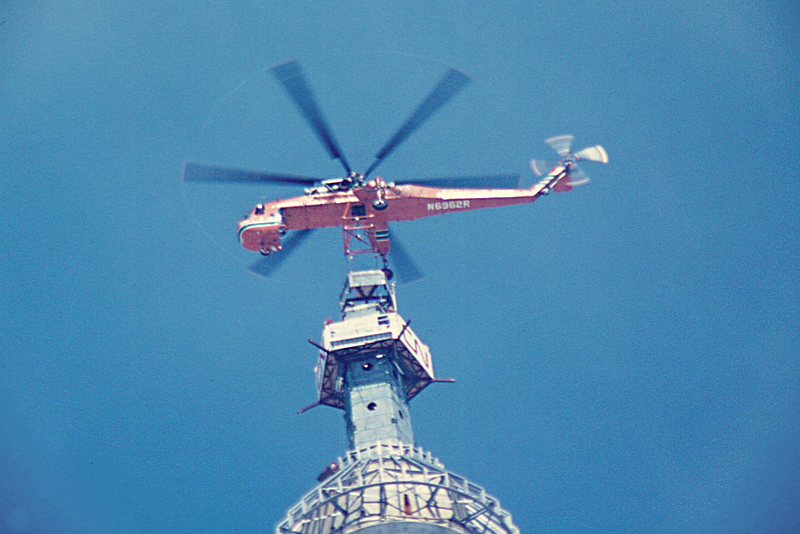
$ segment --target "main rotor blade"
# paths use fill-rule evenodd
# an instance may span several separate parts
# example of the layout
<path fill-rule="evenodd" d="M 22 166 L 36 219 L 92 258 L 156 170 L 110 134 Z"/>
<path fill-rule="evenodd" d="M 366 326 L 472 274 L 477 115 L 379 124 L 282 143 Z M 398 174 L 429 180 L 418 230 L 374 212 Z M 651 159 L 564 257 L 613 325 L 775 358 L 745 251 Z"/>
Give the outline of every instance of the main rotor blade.
<path fill-rule="evenodd" d="M 407 120 L 396 132 L 378 153 L 376 159 L 363 176 L 368 176 L 380 163 L 387 156 L 425 121 L 454 96 L 470 81 L 469 76 L 455 69 L 451 68 L 433 90 L 418 106 Z"/>
<path fill-rule="evenodd" d="M 295 232 L 283 242 L 281 250 L 263 258 L 253 263 L 248 270 L 252 273 L 264 277 L 269 277 L 275 269 L 277 269 L 296 248 L 304 242 L 313 232 L 313 230 L 300 230 Z"/>
<path fill-rule="evenodd" d="M 323 180 L 319 178 L 305 177 L 295 175 L 248 170 L 187 162 L 183 166 L 182 177 L 184 181 L 212 181 L 235 182 L 268 182 L 306 185 L 312 185 Z"/>
<path fill-rule="evenodd" d="M 424 278 L 424 275 L 397 237 L 395 232 L 392 232 L 390 250 L 388 257 L 392 264 L 396 266 L 395 271 L 399 281 L 403 284 L 408 284 Z"/>
<path fill-rule="evenodd" d="M 303 74 L 301 67 L 295 59 L 275 66 L 270 69 L 293 100 L 327 150 L 332 159 L 338 159 L 349 175 L 352 171 L 343 154 L 333 134 L 318 105 L 315 97 Z"/>
<path fill-rule="evenodd" d="M 499 174 L 495 175 L 483 175 L 452 177 L 442 177 L 429 179 L 409 180 L 395 181 L 394 183 L 400 185 L 413 185 L 444 188 L 467 189 L 516 189 L 520 187 L 521 179 L 520 174 Z"/>

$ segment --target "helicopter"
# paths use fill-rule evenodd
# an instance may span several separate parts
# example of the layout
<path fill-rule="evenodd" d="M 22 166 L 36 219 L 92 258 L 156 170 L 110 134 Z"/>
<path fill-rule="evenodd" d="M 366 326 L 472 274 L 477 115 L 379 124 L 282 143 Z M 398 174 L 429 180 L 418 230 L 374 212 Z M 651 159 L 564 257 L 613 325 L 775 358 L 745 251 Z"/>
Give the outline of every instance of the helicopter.
<path fill-rule="evenodd" d="M 388 224 L 448 213 L 528 203 L 551 192 L 564 192 L 589 181 L 577 163 L 581 160 L 608 163 L 608 155 L 602 146 L 594 145 L 571 154 L 572 135 L 562 135 L 545 140 L 560 155 L 557 161 L 531 160 L 530 169 L 543 179 L 529 188 L 520 188 L 520 174 L 506 174 L 444 178 L 387 181 L 379 176 L 371 176 L 379 164 L 429 118 L 469 83 L 471 77 L 452 67 L 374 157 L 375 161 L 362 174 L 352 169 L 338 144 L 297 61 L 292 60 L 270 68 L 332 158 L 339 161 L 345 172 L 345 177 L 326 179 L 190 162 L 184 163 L 182 177 L 184 181 L 258 182 L 307 186 L 302 196 L 258 204 L 238 223 L 238 237 L 242 247 L 267 257 L 251 265 L 250 271 L 267 277 L 281 261 L 273 256 L 284 258 L 308 237 L 313 230 L 329 227 L 342 227 L 344 254 L 351 258 L 357 254 L 371 254 L 382 257 L 384 270 L 391 278 L 387 257 L 391 249 L 394 263 L 403 265 L 401 281 L 409 282 L 421 277 L 419 270 L 396 238 L 390 240 Z"/>

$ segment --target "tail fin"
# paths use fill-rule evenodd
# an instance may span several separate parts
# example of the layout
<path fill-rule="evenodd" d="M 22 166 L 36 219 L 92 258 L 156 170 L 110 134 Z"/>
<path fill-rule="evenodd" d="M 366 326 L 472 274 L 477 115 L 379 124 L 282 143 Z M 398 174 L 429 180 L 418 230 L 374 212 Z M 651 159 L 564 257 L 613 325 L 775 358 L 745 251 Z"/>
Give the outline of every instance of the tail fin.
<path fill-rule="evenodd" d="M 557 193 L 564 192 L 568 192 L 572 190 L 573 185 L 570 170 L 566 170 L 563 177 L 556 182 L 551 190 Z"/>

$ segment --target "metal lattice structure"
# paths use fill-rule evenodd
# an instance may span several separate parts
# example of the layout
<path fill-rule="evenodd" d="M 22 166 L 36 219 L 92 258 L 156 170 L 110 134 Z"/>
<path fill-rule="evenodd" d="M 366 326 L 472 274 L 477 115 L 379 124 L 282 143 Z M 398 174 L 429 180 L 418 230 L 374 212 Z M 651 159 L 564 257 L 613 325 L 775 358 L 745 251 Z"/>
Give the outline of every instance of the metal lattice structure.
<path fill-rule="evenodd" d="M 400 522 L 430 525 L 465 534 L 519 534 L 519 530 L 513 523 L 510 513 L 503 509 L 497 499 L 487 494 L 483 488 L 446 470 L 439 461 L 420 449 L 406 444 L 377 442 L 367 447 L 351 451 L 337 462 L 338 469 L 335 474 L 324 480 L 287 513 L 287 518 L 276 527 L 276 534 L 346 534 L 377 525 Z"/>

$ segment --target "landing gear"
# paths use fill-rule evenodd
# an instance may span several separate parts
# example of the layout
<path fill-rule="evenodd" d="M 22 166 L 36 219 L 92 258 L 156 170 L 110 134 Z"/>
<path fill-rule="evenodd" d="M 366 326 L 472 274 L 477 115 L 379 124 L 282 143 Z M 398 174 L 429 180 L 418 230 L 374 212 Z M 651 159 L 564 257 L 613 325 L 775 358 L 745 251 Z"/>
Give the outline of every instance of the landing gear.
<path fill-rule="evenodd" d="M 272 246 L 273 247 L 267 247 L 264 242 L 262 242 L 260 251 L 259 251 L 262 256 L 269 256 L 274 252 L 275 252 L 281 249 L 280 248 Z"/>
<path fill-rule="evenodd" d="M 373 207 L 376 211 L 380 211 L 385 210 L 388 206 L 388 204 L 386 200 L 381 198 L 377 198 L 372 203 Z"/>

